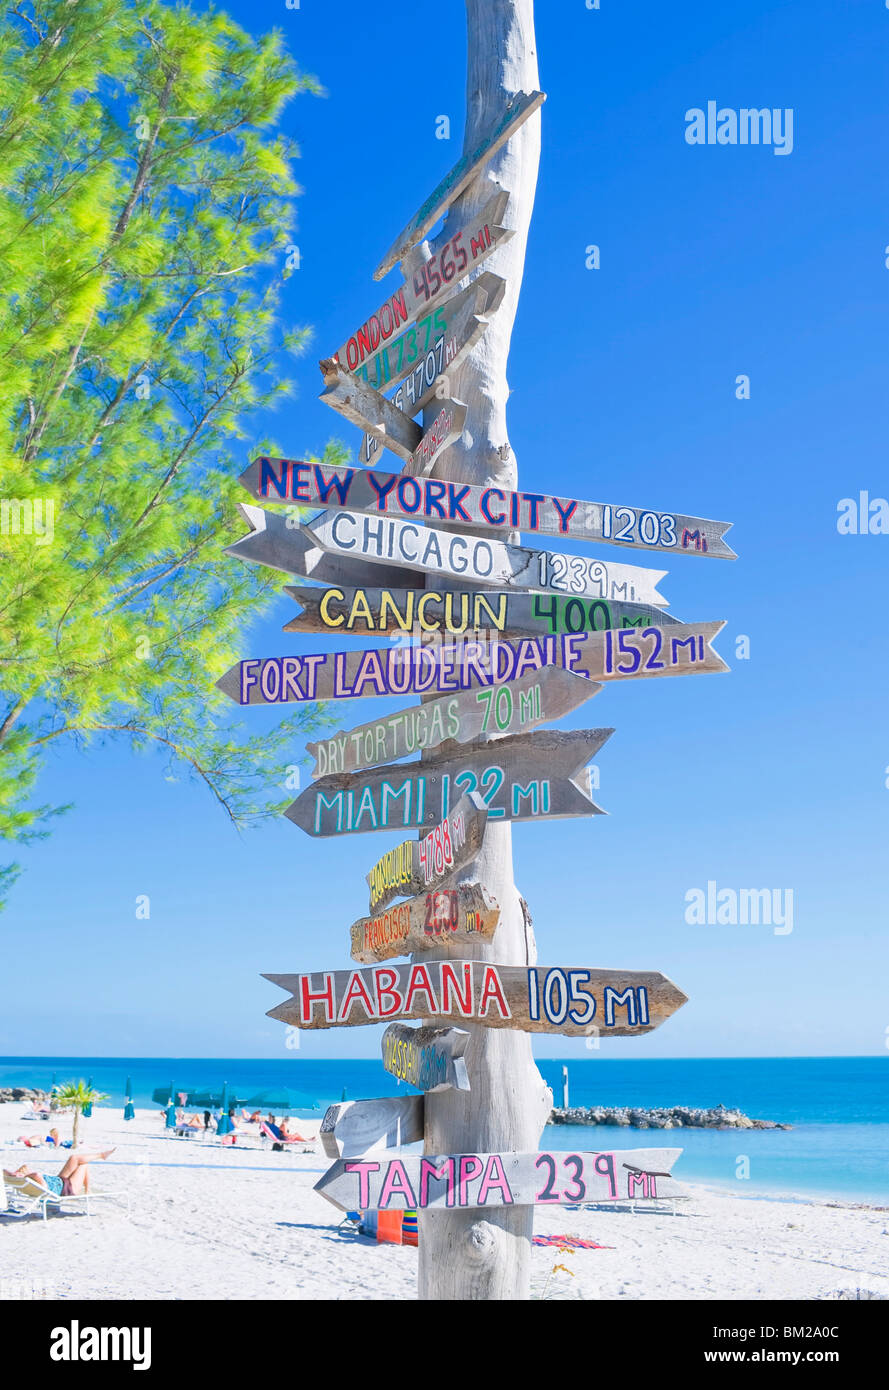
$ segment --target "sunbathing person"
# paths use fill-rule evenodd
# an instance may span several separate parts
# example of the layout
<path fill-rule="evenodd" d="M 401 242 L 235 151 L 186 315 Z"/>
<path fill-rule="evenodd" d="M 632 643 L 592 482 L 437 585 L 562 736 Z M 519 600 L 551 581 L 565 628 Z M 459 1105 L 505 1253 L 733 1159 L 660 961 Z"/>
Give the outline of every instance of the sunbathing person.
<path fill-rule="evenodd" d="M 27 1164 L 23 1165 L 11 1175 L 17 1177 L 30 1179 L 56 1196 L 73 1196 L 89 1192 L 89 1163 L 95 1160 L 106 1159 L 115 1151 L 113 1148 L 107 1151 L 77 1155 L 72 1154 L 66 1161 L 58 1175 L 41 1174 L 29 1169 Z"/>

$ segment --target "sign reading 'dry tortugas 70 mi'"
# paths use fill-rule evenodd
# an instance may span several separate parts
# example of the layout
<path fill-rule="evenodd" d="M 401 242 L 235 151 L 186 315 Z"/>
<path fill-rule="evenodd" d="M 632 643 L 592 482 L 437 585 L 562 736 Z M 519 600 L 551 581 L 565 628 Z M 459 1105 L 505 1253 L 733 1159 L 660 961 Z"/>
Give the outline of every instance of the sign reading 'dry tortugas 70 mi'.
<path fill-rule="evenodd" d="M 589 600 L 552 594 L 396 588 L 314 588 L 285 585 L 285 590 L 301 605 L 301 614 L 284 625 L 283 631 L 324 635 L 373 635 L 411 633 L 460 636 L 479 631 L 493 632 L 511 638 L 622 628 L 678 625 L 681 620 L 654 606 L 599 599 Z"/>
<path fill-rule="evenodd" d="M 332 554 L 399 566 L 463 580 L 517 588 L 557 592 L 593 598 L 618 599 L 665 606 L 667 602 L 655 587 L 667 572 L 518 546 L 478 536 L 469 536 L 407 521 L 332 509 L 302 529 L 312 544 Z"/>
<path fill-rule="evenodd" d="M 352 772 L 437 748 L 448 739 L 463 744 L 487 736 L 494 738 L 530 731 L 543 723 L 555 722 L 603 689 L 601 685 L 558 668 L 548 667 L 505 684 L 430 701 L 337 734 L 326 740 L 307 744 L 307 751 L 315 757 L 314 778 L 332 773 Z"/>
<path fill-rule="evenodd" d="M 315 1185 L 315 1190 L 342 1210 L 487 1208 L 520 1205 L 570 1205 L 657 1198 L 668 1199 L 689 1197 L 689 1191 L 671 1177 L 671 1169 L 681 1152 L 681 1148 L 608 1151 L 497 1153 L 424 1156 L 339 1159 Z"/>
<path fill-rule="evenodd" d="M 587 542 L 620 544 L 636 548 L 732 559 L 736 556 L 722 538 L 731 524 L 676 513 L 589 502 L 526 491 L 511 491 L 495 486 L 486 487 L 356 468 L 327 468 L 321 464 L 261 455 L 243 473 L 238 481 L 256 499 L 348 508 L 353 511 L 485 529 L 500 528 Z"/>
<path fill-rule="evenodd" d="M 445 959 L 420 964 L 380 965 L 352 971 L 329 971 L 306 974 L 264 974 L 267 979 L 293 996 L 268 1012 L 268 1016 L 304 1030 L 420 1019 L 474 1020 L 488 1027 L 579 1036 L 593 1035 L 628 1036 L 651 1032 L 688 1000 L 673 982 L 658 972 L 627 971 L 589 968 L 503 966 L 488 962 Z"/>
<path fill-rule="evenodd" d="M 238 704 L 270 704 L 333 699 L 445 693 L 495 686 L 554 665 L 594 681 L 603 681 L 720 672 L 729 669 L 710 644 L 725 623 L 720 620 L 667 627 L 635 628 L 569 635 L 491 641 L 454 639 L 453 643 L 350 651 L 335 651 L 297 656 L 248 659 L 235 664 L 216 682 L 219 688 Z"/>
<path fill-rule="evenodd" d="M 397 829 L 420 829 L 433 826 L 447 816 L 453 800 L 467 792 L 480 792 L 491 820 L 521 820 L 589 816 L 603 813 L 591 799 L 586 765 L 613 732 L 610 728 L 564 732 L 543 731 L 505 738 L 489 744 L 438 753 L 420 763 L 392 764 L 354 774 L 334 774 L 315 781 L 286 809 L 285 815 L 307 834 L 321 837 Z"/>

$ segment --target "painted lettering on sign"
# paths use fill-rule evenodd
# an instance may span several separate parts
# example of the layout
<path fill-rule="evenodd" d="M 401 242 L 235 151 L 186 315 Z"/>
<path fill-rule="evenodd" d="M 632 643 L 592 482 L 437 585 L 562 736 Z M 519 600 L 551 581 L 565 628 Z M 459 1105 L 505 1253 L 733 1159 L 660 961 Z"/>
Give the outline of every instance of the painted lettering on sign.
<path fill-rule="evenodd" d="M 481 796 L 463 795 L 450 813 L 423 838 L 405 842 L 382 857 L 367 875 L 371 913 L 398 895 L 412 895 L 441 884 L 452 874 L 469 864 L 478 853 L 483 842 L 488 813 Z"/>
<path fill-rule="evenodd" d="M 690 1194 L 672 1178 L 671 1168 L 681 1149 L 437 1155 L 393 1159 L 365 1157 L 338 1161 L 314 1187 L 337 1206 L 359 1208 L 457 1208 L 522 1205 L 574 1205 L 585 1202 L 611 1202 L 639 1198 L 686 1197 Z"/>
<path fill-rule="evenodd" d="M 651 605 L 632 604 L 621 601 L 560 596 L 556 594 L 422 590 L 418 589 L 357 588 L 350 590 L 332 587 L 324 589 L 290 586 L 286 590 L 301 606 L 304 613 L 284 626 L 286 632 L 383 634 L 402 633 L 460 636 L 481 632 L 507 634 L 513 639 L 521 635 L 573 634 L 619 628 L 677 625 L 680 620 Z"/>
<path fill-rule="evenodd" d="M 351 971 L 330 971 L 307 975 L 266 975 L 270 979 L 293 996 L 268 1012 L 270 1017 L 306 1029 L 405 1021 L 412 1018 L 482 1022 L 486 1026 L 579 1036 L 594 1032 L 612 1036 L 629 1036 L 651 1031 L 686 1002 L 686 996 L 668 979 L 657 972 L 594 969 L 503 966 L 480 960 L 437 959 L 418 964 L 382 965 Z"/>
<path fill-rule="evenodd" d="M 464 1056 L 470 1033 L 458 1028 L 440 1029 L 427 1027 L 413 1028 L 400 1024 L 389 1024 L 382 1038 L 382 1059 L 384 1067 L 391 1074 L 423 1091 L 433 1091 L 451 1087 L 468 1091 L 470 1087 Z"/>

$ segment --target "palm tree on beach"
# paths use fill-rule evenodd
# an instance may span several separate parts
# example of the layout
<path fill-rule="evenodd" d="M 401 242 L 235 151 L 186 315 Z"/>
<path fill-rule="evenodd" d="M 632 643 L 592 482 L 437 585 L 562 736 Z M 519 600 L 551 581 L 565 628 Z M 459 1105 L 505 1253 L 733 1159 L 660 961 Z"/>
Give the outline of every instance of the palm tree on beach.
<path fill-rule="evenodd" d="M 76 1149 L 78 1142 L 78 1130 L 81 1113 L 87 1105 L 96 1104 L 108 1098 L 107 1094 L 101 1093 L 80 1080 L 65 1082 L 53 1089 L 53 1098 L 59 1109 L 74 1109 L 72 1147 Z"/>

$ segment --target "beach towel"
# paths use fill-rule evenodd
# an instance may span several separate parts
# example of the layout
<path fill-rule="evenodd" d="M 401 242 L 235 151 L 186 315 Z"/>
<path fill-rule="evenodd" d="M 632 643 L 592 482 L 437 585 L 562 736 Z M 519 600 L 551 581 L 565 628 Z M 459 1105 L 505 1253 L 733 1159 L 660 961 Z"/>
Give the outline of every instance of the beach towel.
<path fill-rule="evenodd" d="M 607 1246 L 581 1238 L 568 1235 L 539 1235 L 533 1237 L 533 1245 L 553 1247 L 565 1246 L 574 1249 L 615 1249 L 616 1247 Z"/>

